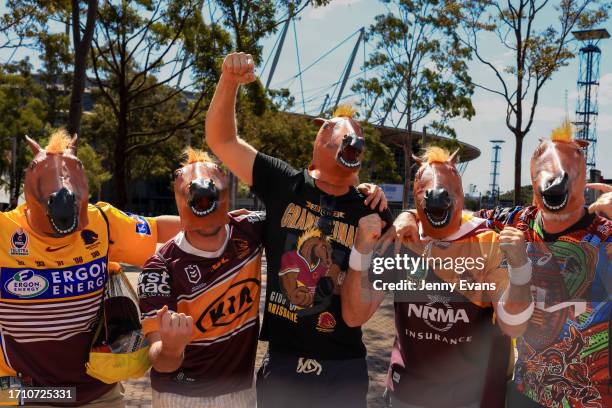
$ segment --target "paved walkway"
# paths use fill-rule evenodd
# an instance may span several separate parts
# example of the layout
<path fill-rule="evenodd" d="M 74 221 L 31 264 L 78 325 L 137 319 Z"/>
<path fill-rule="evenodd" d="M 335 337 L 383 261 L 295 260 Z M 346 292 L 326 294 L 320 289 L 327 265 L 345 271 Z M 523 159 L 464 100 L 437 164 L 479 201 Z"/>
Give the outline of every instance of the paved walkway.
<path fill-rule="evenodd" d="M 368 350 L 368 360 L 370 383 L 368 398 L 369 408 L 384 408 L 381 397 L 384 388 L 384 383 L 389 361 L 391 348 L 394 334 L 393 313 L 392 303 L 387 299 L 374 316 L 364 327 L 364 341 Z M 149 375 L 137 380 L 131 380 L 124 383 L 125 389 L 125 396 L 127 408 L 146 408 L 151 407 L 151 395 Z M 257 355 L 256 368 L 258 368 L 267 347 L 267 343 L 259 342 Z M 128 277 L 135 288 L 137 280 L 137 273 L 129 272 Z M 265 293 L 265 272 L 264 275 L 264 282 L 262 282 L 262 293 Z M 264 306 L 262 298 L 260 309 Z"/>

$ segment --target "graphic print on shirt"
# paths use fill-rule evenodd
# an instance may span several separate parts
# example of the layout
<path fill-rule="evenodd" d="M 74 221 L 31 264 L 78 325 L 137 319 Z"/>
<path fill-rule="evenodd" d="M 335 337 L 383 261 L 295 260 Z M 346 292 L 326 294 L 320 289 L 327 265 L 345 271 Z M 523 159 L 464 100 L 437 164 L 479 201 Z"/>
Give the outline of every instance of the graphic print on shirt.
<path fill-rule="evenodd" d="M 332 332 L 337 324 L 333 315 L 325 312 L 333 295 L 338 295 L 346 271 L 347 249 L 352 247 L 357 227 L 338 220 L 346 217 L 343 212 L 326 210 L 307 200 L 305 208 L 292 202 L 286 207 L 281 222 L 281 227 L 296 230 L 288 233 L 286 238 L 285 251 L 281 258 L 279 277 L 282 293 L 272 292 L 271 303 L 268 308 L 271 312 L 295 322 L 300 315 L 318 315 L 317 331 Z M 322 218 L 321 213 L 329 214 L 329 218 Z"/>
<path fill-rule="evenodd" d="M 519 343 L 519 363 L 517 367 L 517 379 L 520 384 L 519 390 L 548 407 L 562 407 L 570 404 L 582 407 L 603 407 L 599 390 L 593 385 L 602 381 L 607 374 L 608 352 L 604 347 L 608 340 L 608 322 L 611 306 L 606 302 L 586 302 L 600 291 L 600 282 L 595 276 L 599 254 L 597 246 L 581 245 L 580 241 L 572 242 L 568 240 L 545 244 L 540 242 L 528 244 L 528 251 L 533 264 L 537 267 L 537 274 L 534 278 L 533 291 L 536 307 L 523 341 Z"/>
<path fill-rule="evenodd" d="M 585 408 L 612 406 L 612 394 L 606 391 L 610 382 L 609 351 L 609 323 L 612 312 L 612 303 L 608 301 L 612 271 L 612 224 L 609 220 L 586 213 L 568 232 L 547 237 L 542 227 L 539 211 L 536 207 L 517 208 L 511 209 L 499 209 L 482 212 L 488 219 L 491 227 L 499 229 L 509 225 L 524 229 L 528 235 L 528 253 L 533 265 L 532 292 L 536 306 L 526 332 L 517 344 L 518 356 L 515 368 L 514 381 L 519 392 L 543 406 L 554 408 L 568 407 Z"/>

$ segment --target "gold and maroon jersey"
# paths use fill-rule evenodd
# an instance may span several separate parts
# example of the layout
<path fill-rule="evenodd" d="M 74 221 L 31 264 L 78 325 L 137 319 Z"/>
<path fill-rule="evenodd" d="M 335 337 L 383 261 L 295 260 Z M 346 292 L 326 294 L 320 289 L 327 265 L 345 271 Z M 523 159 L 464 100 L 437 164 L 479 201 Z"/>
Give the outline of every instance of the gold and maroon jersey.
<path fill-rule="evenodd" d="M 263 213 L 252 213 L 238 217 L 230 216 L 230 221 L 226 228 L 226 242 L 217 252 L 206 252 L 193 247 L 182 232 L 162 247 L 146 264 L 139 278 L 138 291 L 142 316 L 143 329 L 146 334 L 159 330 L 159 323 L 155 313 L 166 304 L 170 310 L 192 316 L 194 321 L 194 328 L 190 344 L 186 347 L 184 360 L 180 368 L 172 373 L 161 373 L 152 368 L 151 375 L 152 386 L 156 391 L 203 397 L 221 395 L 252 387 L 259 323 L 259 305 L 261 281 L 261 237 L 265 217 Z"/>
<path fill-rule="evenodd" d="M 89 224 L 82 230 L 61 238 L 54 238 L 40 235 L 31 230 L 25 215 L 26 204 L 0 215 L 0 377 L 19 374 L 25 382 L 37 386 L 76 386 L 77 404 L 87 403 L 113 388 L 87 375 L 85 368 L 96 325 L 108 274 L 107 267 L 108 259 L 140 265 L 154 252 L 157 239 L 155 220 L 121 212 L 107 203 L 88 206 Z"/>
<path fill-rule="evenodd" d="M 412 406 L 445 407 L 472 406 L 495 407 L 504 405 L 507 372 L 511 354 L 511 339 L 503 334 L 495 322 L 493 304 L 508 286 L 508 272 L 499 249 L 498 234 L 488 229 L 484 220 L 463 213 L 461 228 L 451 236 L 439 241 L 423 238 L 428 243 L 425 255 L 420 255 L 420 251 L 411 253 L 413 257 L 426 256 L 430 259 L 454 259 L 453 267 L 448 269 L 437 263 L 419 268 L 412 274 L 403 274 L 418 285 L 431 284 L 432 289 L 419 288 L 417 292 L 394 292 L 395 325 L 396 333 L 387 383 L 396 398 Z M 459 259 L 470 259 L 475 261 L 463 271 L 459 266 Z M 446 283 L 457 283 L 453 290 L 436 289 Z M 481 284 L 487 287 L 480 290 L 469 290 L 468 284 L 474 285 Z"/>

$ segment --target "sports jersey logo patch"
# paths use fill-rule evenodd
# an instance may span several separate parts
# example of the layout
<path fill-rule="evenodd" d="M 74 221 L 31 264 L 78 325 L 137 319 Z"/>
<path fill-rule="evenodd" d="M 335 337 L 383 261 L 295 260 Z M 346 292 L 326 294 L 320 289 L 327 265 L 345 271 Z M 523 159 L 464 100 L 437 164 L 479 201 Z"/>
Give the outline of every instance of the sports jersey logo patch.
<path fill-rule="evenodd" d="M 318 321 L 316 329 L 322 332 L 332 332 L 337 324 L 335 317 L 331 313 L 327 312 L 324 312 L 318 315 Z"/>
<path fill-rule="evenodd" d="M 464 308 L 454 308 L 449 304 L 450 299 L 439 295 L 427 295 L 430 301 L 426 305 L 410 303 L 408 306 L 408 317 L 414 316 L 421 319 L 431 328 L 441 332 L 445 332 L 449 330 L 459 321 L 469 324 L 469 319 Z"/>
<path fill-rule="evenodd" d="M 14 233 L 11 238 L 11 245 L 10 254 L 12 255 L 25 256 L 29 255 L 28 244 L 29 239 L 27 234 L 22 228 L 18 228 Z"/>
<path fill-rule="evenodd" d="M 254 307 L 258 307 L 256 300 L 260 299 L 257 295 L 260 287 L 260 281 L 253 278 L 247 278 L 234 283 L 224 293 L 209 304 L 196 322 L 196 327 L 203 333 L 218 327 L 226 327 L 231 326 L 234 322 L 247 313 Z"/>
<path fill-rule="evenodd" d="M 91 246 L 98 243 L 98 238 L 99 240 L 98 234 L 94 231 L 88 229 L 84 229 L 81 233 L 81 237 L 84 243 L 89 248 L 87 249 L 91 249 L 89 246 Z"/>
<path fill-rule="evenodd" d="M 38 275 L 32 270 L 23 270 L 14 274 L 13 277 L 6 282 L 5 287 L 6 291 L 19 298 L 30 298 L 35 297 L 39 294 L 44 292 L 48 288 L 49 284 L 47 280 L 42 276 Z"/>
<path fill-rule="evenodd" d="M 188 266 L 184 268 L 184 270 L 190 283 L 191 283 L 195 284 L 199 282 L 201 278 L 201 273 L 199 267 L 196 265 L 188 265 Z"/>

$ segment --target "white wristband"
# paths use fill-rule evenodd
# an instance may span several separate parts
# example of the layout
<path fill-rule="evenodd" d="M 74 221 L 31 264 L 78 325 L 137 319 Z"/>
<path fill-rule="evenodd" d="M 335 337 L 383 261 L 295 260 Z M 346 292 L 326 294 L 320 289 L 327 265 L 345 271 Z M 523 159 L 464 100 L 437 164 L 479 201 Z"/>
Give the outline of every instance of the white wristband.
<path fill-rule="evenodd" d="M 526 309 L 518 314 L 511 314 L 506 311 L 504 307 L 504 302 L 501 300 L 499 300 L 498 305 L 496 312 L 497 316 L 501 321 L 510 326 L 517 326 L 522 324 L 526 322 L 530 319 L 533 314 L 535 307 L 535 303 L 532 301 Z"/>
<path fill-rule="evenodd" d="M 510 283 L 516 286 L 522 286 L 527 284 L 531 281 L 532 275 L 532 263 L 530 258 L 522 267 L 514 268 L 508 264 L 509 278 Z"/>
<path fill-rule="evenodd" d="M 350 254 L 349 261 L 349 268 L 361 272 L 366 271 L 369 269 L 373 253 L 374 252 L 370 252 L 366 254 L 361 253 L 353 246 Z"/>

